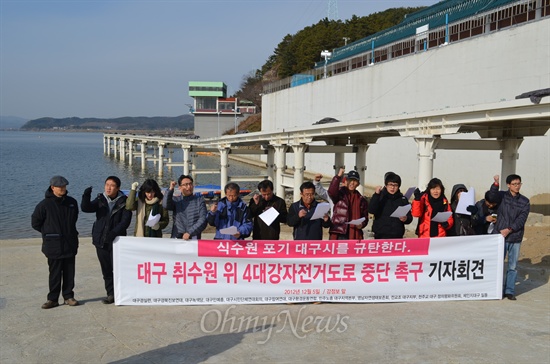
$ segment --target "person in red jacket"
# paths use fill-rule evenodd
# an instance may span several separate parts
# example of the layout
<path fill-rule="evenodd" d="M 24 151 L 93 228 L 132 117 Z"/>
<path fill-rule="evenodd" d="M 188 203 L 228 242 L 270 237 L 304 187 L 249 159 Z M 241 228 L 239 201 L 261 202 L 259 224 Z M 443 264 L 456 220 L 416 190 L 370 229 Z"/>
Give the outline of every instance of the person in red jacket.
<path fill-rule="evenodd" d="M 419 218 L 416 233 L 419 238 L 430 237 L 442 237 L 447 236 L 447 232 L 453 225 L 453 219 L 452 215 L 444 222 L 436 222 L 431 220 L 438 212 L 451 212 L 450 204 L 444 194 L 445 189 L 440 179 L 434 178 L 429 182 L 426 190 L 422 194 L 418 188 L 413 192 L 415 197 L 412 203 L 412 215 Z"/>
<path fill-rule="evenodd" d="M 353 170 L 348 173 L 346 185 L 339 187 L 344 173 L 344 169 L 340 168 L 339 172 L 332 180 L 328 190 L 328 194 L 334 204 L 332 219 L 332 226 L 330 229 L 330 240 L 358 240 L 363 239 L 363 233 L 362 229 L 365 228 L 368 222 L 368 205 L 367 201 L 356 189 L 360 183 L 360 177 L 358 172 Z M 353 224 L 347 224 L 347 222 L 361 220 L 360 222 Z"/>

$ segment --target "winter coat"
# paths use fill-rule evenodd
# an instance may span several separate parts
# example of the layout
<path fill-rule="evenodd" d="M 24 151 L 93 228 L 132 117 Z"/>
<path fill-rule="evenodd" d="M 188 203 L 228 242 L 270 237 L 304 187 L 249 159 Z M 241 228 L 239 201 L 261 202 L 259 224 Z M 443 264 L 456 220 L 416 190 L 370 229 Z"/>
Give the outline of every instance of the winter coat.
<path fill-rule="evenodd" d="M 491 223 L 486 220 L 487 216 L 497 213 L 497 208 L 492 209 L 488 208 L 485 202 L 485 198 L 476 203 L 477 213 L 473 214 L 471 218 L 472 226 L 477 235 L 481 235 L 488 234 L 488 230 Z"/>
<path fill-rule="evenodd" d="M 120 190 L 112 211 L 110 211 L 107 199 L 103 193 L 99 194 L 92 202 L 91 197 L 91 189 L 86 189 L 82 197 L 81 206 L 81 211 L 89 213 L 96 213 L 96 218 L 92 230 L 92 241 L 95 246 L 103 249 L 106 245 L 110 245 L 117 236 L 127 236 L 127 229 L 131 222 L 132 212 L 125 209 L 126 197 Z"/>
<path fill-rule="evenodd" d="M 78 217 L 78 205 L 76 200 L 66 194 L 61 197 L 56 197 L 50 187 L 45 193 L 45 198 L 36 206 L 31 218 L 31 224 L 33 228 L 42 234 L 42 251 L 45 256 L 50 259 L 60 259 L 74 257 L 77 253 L 79 243 L 78 236 L 78 232 L 76 228 L 76 224 Z"/>
<path fill-rule="evenodd" d="M 330 229 L 331 234 L 347 235 L 349 224 L 345 224 L 351 220 L 350 201 L 351 194 L 357 195 L 360 199 L 360 206 L 359 217 L 364 217 L 365 219 L 361 225 L 362 225 L 358 232 L 362 239 L 363 235 L 362 229 L 368 224 L 368 202 L 357 190 L 351 191 L 346 187 L 339 187 L 340 183 L 341 177 L 335 176 L 332 180 L 328 190 L 329 195 L 334 204 L 332 218 L 332 225 Z"/>
<path fill-rule="evenodd" d="M 217 211 L 213 212 L 209 211 L 207 217 L 208 223 L 212 226 L 216 226 L 216 233 L 214 239 L 225 240 L 243 240 L 251 235 L 253 227 L 253 223 L 251 219 L 250 211 L 248 207 L 240 197 L 233 203 L 228 202 L 226 197 L 223 197 L 218 203 Z M 226 234 L 221 234 L 219 230 L 230 227 L 231 226 L 235 226 L 240 234 L 240 238 L 236 238 L 232 235 Z"/>
<path fill-rule="evenodd" d="M 250 201 L 249 206 L 252 219 L 254 217 L 253 228 L 253 240 L 279 240 L 280 232 L 280 223 L 286 223 L 287 219 L 287 213 L 286 202 L 281 198 L 274 195 L 268 202 L 262 197 L 257 205 L 252 198 Z M 271 207 L 276 208 L 274 209 L 280 213 L 276 218 L 269 226 L 258 216 Z"/>
<path fill-rule="evenodd" d="M 490 192 L 499 193 L 502 200 L 498 207 L 497 220 L 493 234 L 500 233 L 500 231 L 509 228 L 513 231 L 506 236 L 505 241 L 509 243 L 521 243 L 523 239 L 525 226 L 530 210 L 530 203 L 529 199 L 518 193 L 515 197 L 508 191 L 499 191 L 499 186 L 494 184 L 490 188 Z"/>
<path fill-rule="evenodd" d="M 163 206 L 168 210 L 173 211 L 173 226 L 171 236 L 173 238 L 181 238 L 186 232 L 192 237 L 200 239 L 203 231 L 207 225 L 207 213 L 205 201 L 202 196 L 197 196 L 193 194 L 189 196 L 184 196 L 182 195 L 174 197 L 174 189 L 167 191 L 166 195 L 163 200 Z"/>
<path fill-rule="evenodd" d="M 418 220 L 417 234 L 419 238 L 430 237 L 430 226 L 433 209 L 429 202 L 428 193 L 422 193 L 420 200 L 413 200 L 412 205 L 412 216 L 420 218 Z M 453 219 L 452 214 L 445 223 L 438 223 L 438 233 L 436 237 L 442 237 L 446 236 L 446 231 L 453 227 Z M 444 211 L 452 211 L 447 199 L 443 197 Z"/>
<path fill-rule="evenodd" d="M 471 216 L 466 214 L 456 213 L 456 209 L 459 201 L 457 195 L 458 190 L 462 189 L 466 191 L 468 190 L 464 184 L 457 184 L 453 186 L 451 196 L 451 209 L 453 212 L 453 227 L 447 231 L 447 236 L 456 236 L 475 235 L 475 231 L 472 227 Z"/>
<path fill-rule="evenodd" d="M 327 228 L 331 226 L 330 218 L 328 221 L 321 219 L 310 220 L 318 204 L 318 202 L 314 200 L 309 209 L 306 208 L 302 200 L 292 203 L 289 209 L 288 214 L 287 224 L 293 228 L 293 240 L 323 240 L 323 228 Z M 307 213 L 304 217 L 300 218 L 298 214 L 301 209 L 306 209 Z"/>
<path fill-rule="evenodd" d="M 138 229 L 137 225 L 141 224 L 144 237 L 162 237 L 163 235 L 162 230 L 167 227 L 169 220 L 169 212 L 162 205 L 162 201 L 158 201 L 154 203 L 147 201 L 143 202 L 136 197 L 136 190 L 130 190 L 129 194 L 126 200 L 125 208 L 130 211 L 137 210 L 136 219 L 136 227 L 134 232 L 134 236 L 137 236 Z M 155 230 L 148 226 L 146 224 L 151 214 L 153 210 L 153 215 L 160 214 L 161 216 L 160 221 L 158 222 L 159 228 Z M 144 214 L 142 221 L 138 221 L 139 212 L 143 207 L 144 205 Z"/>
<path fill-rule="evenodd" d="M 373 227 L 372 228 L 376 239 L 389 238 L 403 238 L 405 231 L 405 224 L 410 224 L 412 221 L 412 215 L 410 211 L 406 214 L 407 218 L 405 222 L 402 222 L 399 218 L 391 217 L 390 216 L 398 207 L 407 205 L 410 203 L 399 190 L 394 194 L 390 194 L 385 188 L 378 194 L 376 193 L 371 197 L 369 205 L 369 212 L 374 215 Z"/>

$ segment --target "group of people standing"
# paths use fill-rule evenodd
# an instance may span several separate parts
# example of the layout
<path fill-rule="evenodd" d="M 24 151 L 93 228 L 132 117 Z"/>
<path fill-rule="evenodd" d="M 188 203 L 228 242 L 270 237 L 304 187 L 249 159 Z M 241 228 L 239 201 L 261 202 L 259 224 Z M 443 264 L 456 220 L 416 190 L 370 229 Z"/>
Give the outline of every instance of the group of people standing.
<path fill-rule="evenodd" d="M 450 202 L 446 197 L 442 181 L 436 177 L 430 180 L 425 191 L 415 190 L 411 207 L 399 217 L 394 214 L 398 208 L 409 205 L 409 200 L 400 191 L 401 177 L 390 171 L 384 177 L 384 186 L 377 186 L 369 202 L 357 189 L 360 184 L 359 172 L 353 170 L 344 175 L 345 170 L 341 167 L 326 190 L 321 183 L 322 175 L 316 175 L 314 181 L 304 182 L 300 187 L 300 199 L 287 207 L 285 200 L 275 195 L 273 183 L 268 179 L 258 183 L 258 192 L 250 200 L 248 206 L 241 198 L 239 185 L 230 181 L 224 188 L 225 197 L 207 207 L 203 197 L 194 193 L 193 176 L 183 175 L 171 182 L 165 196 L 155 180 L 148 179 L 138 188 L 138 183 L 134 182 L 128 196 L 120 191 L 121 181 L 117 176 L 106 177 L 103 193 L 92 199 L 92 187 L 85 188 L 80 205 L 82 212 L 97 214 L 91 233 L 105 284 L 106 298 L 101 301 L 105 304 L 114 303 L 113 260 L 113 242 L 117 236 L 126 236 L 132 217 L 132 211 L 136 211 L 135 235 L 141 237 L 162 237 L 162 230 L 169 225 L 169 211 L 173 212 L 171 238 L 188 240 L 199 239 L 206 226 L 210 225 L 216 227 L 215 240 L 242 240 L 252 236 L 252 240 L 278 240 L 280 236 L 280 225 L 285 223 L 293 228 L 293 240 L 323 240 L 323 229 L 328 229 L 330 240 L 360 240 L 364 238 L 363 229 L 368 225 L 369 213 L 374 216 L 372 228 L 375 239 L 403 239 L 406 225 L 418 217 L 417 236 L 422 238 L 482 234 L 501 234 L 505 239 L 505 257 L 509 256 L 503 296 L 515 301 L 516 265 L 530 207 L 529 200 L 519 192 L 522 184 L 520 175 L 512 174 L 506 178 L 507 190 L 500 191 L 499 176 L 495 176 L 493 183 L 482 200 L 466 208 L 470 214 L 456 212 L 460 195 L 468 190 L 462 183 L 453 187 Z M 42 308 L 47 309 L 59 306 L 59 294 L 63 296 L 65 305 L 76 306 L 80 303 L 74 298 L 75 258 L 79 244 L 76 226 L 79 211 L 77 200 L 67 195 L 68 180 L 61 176 L 53 176 L 44 198 L 36 207 L 32 215 L 32 227 L 43 235 L 42 251 L 47 258 L 49 269 L 49 292 Z M 316 195 L 330 203 L 330 211 L 317 218 L 313 218 L 319 204 Z M 434 217 L 441 212 L 450 212 L 448 219 L 435 221 Z M 263 214 L 272 208 L 276 211 L 274 219 L 265 219 Z M 180 192 L 179 196 L 173 196 L 176 183 Z"/>

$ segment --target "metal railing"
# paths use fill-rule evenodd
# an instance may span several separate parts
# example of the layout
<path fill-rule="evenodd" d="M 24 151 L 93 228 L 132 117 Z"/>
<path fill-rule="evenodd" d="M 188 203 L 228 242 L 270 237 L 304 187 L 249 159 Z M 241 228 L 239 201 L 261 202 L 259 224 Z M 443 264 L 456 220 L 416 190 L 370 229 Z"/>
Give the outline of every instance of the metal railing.
<path fill-rule="evenodd" d="M 354 54 L 343 60 L 327 64 L 327 78 L 363 67 L 371 66 L 377 63 L 387 61 L 404 56 L 421 52 L 447 44 L 487 34 L 520 24 L 537 20 L 550 16 L 550 0 L 522 0 L 511 4 L 453 22 L 430 30 L 421 37 L 417 35 L 401 39 L 392 43 L 366 50 L 362 47 Z M 265 84 L 262 93 L 267 94 L 283 90 L 301 85 L 292 85 L 292 76 L 283 79 Z M 319 62 L 316 68 L 303 72 L 299 74 L 313 76 L 313 82 L 322 79 L 324 74 L 324 62 Z"/>

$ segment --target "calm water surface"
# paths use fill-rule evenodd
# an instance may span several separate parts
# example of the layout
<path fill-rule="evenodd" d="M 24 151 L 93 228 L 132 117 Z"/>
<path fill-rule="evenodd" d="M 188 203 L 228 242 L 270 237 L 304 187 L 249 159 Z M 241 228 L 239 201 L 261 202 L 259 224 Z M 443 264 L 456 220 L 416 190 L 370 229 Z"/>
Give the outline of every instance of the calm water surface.
<path fill-rule="evenodd" d="M 122 189 L 130 189 L 131 183 L 135 181 L 141 183 L 148 178 L 156 179 L 162 187 L 167 187 L 170 180 L 176 180 L 182 173 L 182 167 L 174 167 L 170 172 L 166 167 L 162 179 L 158 179 L 156 167 L 150 162 L 145 170 L 141 170 L 141 164 L 138 160 L 131 166 L 103 154 L 103 134 L 99 133 L 29 132 L 0 131 L 0 175 L 5 195 L 0 201 L 0 239 L 40 237 L 39 233 L 31 228 L 31 215 L 37 203 L 43 199 L 51 176 L 61 174 L 69 180 L 68 193 L 80 203 L 82 193 L 86 187 L 93 186 L 93 197 L 102 192 L 105 178 L 110 175 L 117 175 L 122 180 Z M 258 168 L 241 163 L 230 161 L 229 175 L 258 175 L 264 173 Z M 90 236 L 95 214 L 80 213 L 77 226 L 81 236 Z M 219 169 L 219 161 L 218 157 L 198 156 L 197 161 L 198 168 Z M 219 175 L 198 175 L 196 184 L 219 184 Z M 173 158 L 174 162 L 182 162 L 182 151 L 178 147 L 174 152 Z M 255 183 L 242 183 L 243 188 L 251 188 Z M 133 231 L 134 220 L 129 230 Z"/>

